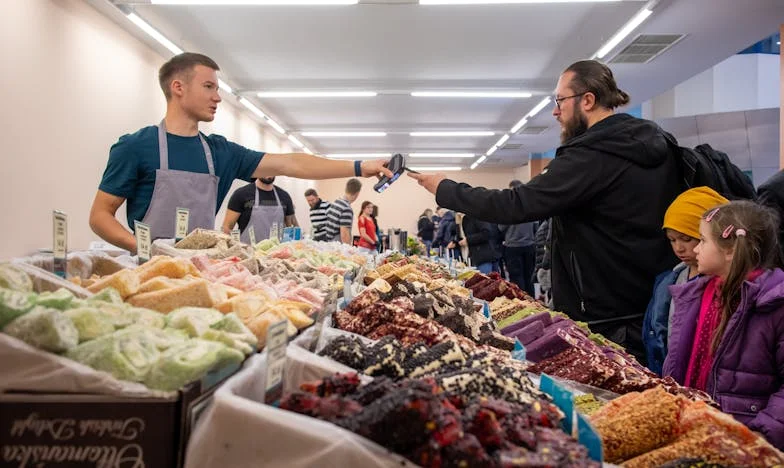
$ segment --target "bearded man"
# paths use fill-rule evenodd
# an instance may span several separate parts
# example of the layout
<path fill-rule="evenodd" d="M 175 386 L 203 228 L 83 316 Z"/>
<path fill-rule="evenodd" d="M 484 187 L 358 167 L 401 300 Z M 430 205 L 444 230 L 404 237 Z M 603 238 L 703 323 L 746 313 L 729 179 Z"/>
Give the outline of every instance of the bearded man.
<path fill-rule="evenodd" d="M 613 111 L 629 103 L 629 96 L 618 88 L 611 70 L 599 61 L 587 60 L 574 63 L 561 74 L 556 87 L 553 114 L 561 126 L 561 145 L 546 170 L 526 184 L 506 190 L 490 190 L 448 180 L 442 175 L 409 174 L 435 195 L 438 205 L 491 223 L 514 224 L 552 218 L 552 289 L 554 309 L 568 314 L 572 319 L 587 322 L 592 330 L 625 347 L 640 359 L 644 359 L 641 337 L 642 320 L 657 274 L 674 266 L 677 262 L 662 231 L 662 220 L 667 207 L 684 188 L 679 177 L 676 140 L 653 122 Z"/>

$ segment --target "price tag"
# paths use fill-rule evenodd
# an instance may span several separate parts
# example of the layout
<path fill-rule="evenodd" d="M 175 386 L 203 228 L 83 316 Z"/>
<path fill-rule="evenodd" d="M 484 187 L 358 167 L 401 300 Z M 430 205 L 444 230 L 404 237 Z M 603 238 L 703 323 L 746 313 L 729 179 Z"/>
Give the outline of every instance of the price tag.
<path fill-rule="evenodd" d="M 353 300 L 353 297 L 351 289 L 353 281 L 356 277 L 357 273 L 356 269 L 352 269 L 347 271 L 344 275 L 344 292 L 343 297 L 346 305 Z"/>
<path fill-rule="evenodd" d="M 269 239 L 275 239 L 280 240 L 279 237 L 279 232 L 278 223 L 273 223 L 270 229 L 269 235 Z"/>
<path fill-rule="evenodd" d="M 53 250 L 54 258 L 53 267 L 53 272 L 62 278 L 66 278 L 67 260 L 67 215 L 60 211 L 55 210 L 53 213 Z"/>
<path fill-rule="evenodd" d="M 311 352 L 315 353 L 318 348 L 318 345 L 321 339 L 325 321 L 335 313 L 337 309 L 337 292 L 333 290 L 329 294 L 325 300 L 320 311 L 318 312 L 314 327 L 315 331 L 311 342 L 308 347 Z"/>
<path fill-rule="evenodd" d="M 589 422 L 588 418 L 583 415 L 578 413 L 577 416 L 578 440 L 580 443 L 588 448 L 589 457 L 595 461 L 602 463 L 603 461 L 603 447 L 601 439 L 598 433 Z"/>
<path fill-rule="evenodd" d="M 564 413 L 565 417 L 562 421 L 562 429 L 568 434 L 573 434 L 574 416 L 574 395 L 556 382 L 549 375 L 542 373 L 540 380 L 540 390 L 550 395 L 553 399 L 553 403 Z"/>
<path fill-rule="evenodd" d="M 240 234 L 240 230 L 238 229 L 233 229 L 231 232 L 231 237 L 234 242 L 240 243 L 241 241 Z"/>
<path fill-rule="evenodd" d="M 188 233 L 189 221 L 189 210 L 186 208 L 177 208 L 176 215 L 176 240 L 178 241 L 186 237 Z"/>
<path fill-rule="evenodd" d="M 286 349 L 288 340 L 287 331 L 288 322 L 285 319 L 270 326 L 267 331 L 267 341 L 266 345 L 267 357 L 267 364 L 265 382 L 265 403 L 270 404 L 277 403 L 282 395 L 282 388 L 283 374 L 286 362 Z"/>
<path fill-rule="evenodd" d="M 248 227 L 248 231 L 250 243 L 253 246 L 255 246 L 257 242 L 256 240 L 255 231 L 254 227 L 252 225 Z"/>
<path fill-rule="evenodd" d="M 141 264 L 147 261 L 151 258 L 151 239 L 150 226 L 139 221 L 135 221 L 135 231 L 137 243 L 137 251 L 140 265 Z"/>

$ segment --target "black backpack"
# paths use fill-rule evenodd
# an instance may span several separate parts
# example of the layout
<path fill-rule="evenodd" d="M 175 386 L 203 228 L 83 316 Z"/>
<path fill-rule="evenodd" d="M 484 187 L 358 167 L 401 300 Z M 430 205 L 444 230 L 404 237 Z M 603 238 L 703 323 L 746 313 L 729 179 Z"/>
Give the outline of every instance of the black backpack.
<path fill-rule="evenodd" d="M 751 180 L 737 166 L 732 163 L 726 153 L 715 150 L 708 144 L 702 144 L 692 149 L 678 146 L 679 160 L 683 179 L 687 189 L 702 186 L 710 187 L 725 197 L 730 200 L 757 200 L 757 192 Z"/>

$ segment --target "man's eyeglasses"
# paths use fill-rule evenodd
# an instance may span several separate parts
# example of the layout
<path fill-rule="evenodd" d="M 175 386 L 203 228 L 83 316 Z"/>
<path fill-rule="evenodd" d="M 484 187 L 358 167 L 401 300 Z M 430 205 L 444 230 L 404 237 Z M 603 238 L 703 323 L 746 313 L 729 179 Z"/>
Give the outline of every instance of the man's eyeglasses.
<path fill-rule="evenodd" d="M 560 112 L 561 108 L 561 102 L 567 99 L 578 97 L 579 97 L 587 93 L 588 92 L 584 92 L 582 93 L 581 93 L 569 96 L 558 98 L 554 98 L 555 103 L 559 110 Z"/>

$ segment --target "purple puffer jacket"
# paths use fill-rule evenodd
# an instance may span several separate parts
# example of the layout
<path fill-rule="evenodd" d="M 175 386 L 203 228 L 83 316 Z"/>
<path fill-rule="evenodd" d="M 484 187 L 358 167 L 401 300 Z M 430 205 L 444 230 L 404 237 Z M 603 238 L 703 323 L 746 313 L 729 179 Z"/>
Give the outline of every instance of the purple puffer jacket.
<path fill-rule="evenodd" d="M 755 280 L 744 282 L 741 303 L 737 311 L 730 319 L 723 339 L 717 351 L 707 384 L 707 392 L 717 401 L 724 412 L 732 415 L 752 429 L 761 433 L 777 448 L 784 449 L 784 271 L 777 269 L 766 271 Z M 667 356 L 664 363 L 663 375 L 673 377 L 679 384 L 684 382 L 695 334 L 702 296 L 709 278 L 705 277 L 682 285 L 670 287 L 675 305 Z"/>

